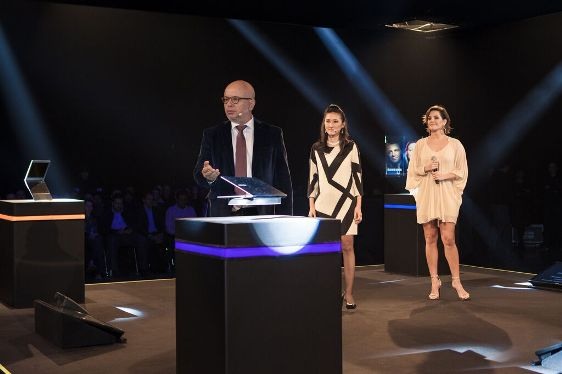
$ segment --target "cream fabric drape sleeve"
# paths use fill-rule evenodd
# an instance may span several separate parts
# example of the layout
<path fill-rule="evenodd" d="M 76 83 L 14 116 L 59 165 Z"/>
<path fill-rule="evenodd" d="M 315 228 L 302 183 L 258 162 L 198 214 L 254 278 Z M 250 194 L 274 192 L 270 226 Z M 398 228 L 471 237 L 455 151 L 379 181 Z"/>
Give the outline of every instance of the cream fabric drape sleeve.
<path fill-rule="evenodd" d="M 466 153 L 464 148 L 461 142 L 456 139 L 452 139 L 452 143 L 455 148 L 454 168 L 449 171 L 457 177 L 453 181 L 453 183 L 459 193 L 462 194 L 467 183 L 468 177 L 468 167 Z"/>
<path fill-rule="evenodd" d="M 417 141 L 412 155 L 408 166 L 406 184 L 405 189 L 409 191 L 413 195 L 415 195 L 424 175 L 425 177 L 426 175 L 421 159 L 422 149 L 425 145 L 425 139 L 423 138 Z"/>

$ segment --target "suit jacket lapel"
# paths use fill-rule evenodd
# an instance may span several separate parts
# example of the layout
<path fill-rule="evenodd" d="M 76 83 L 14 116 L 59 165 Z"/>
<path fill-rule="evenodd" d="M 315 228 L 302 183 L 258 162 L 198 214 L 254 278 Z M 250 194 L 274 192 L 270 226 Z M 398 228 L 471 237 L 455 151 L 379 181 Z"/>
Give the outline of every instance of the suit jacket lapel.
<path fill-rule="evenodd" d="M 222 175 L 229 176 L 234 176 L 235 172 L 234 160 L 233 156 L 232 135 L 232 130 L 231 123 L 227 120 L 221 128 L 221 134 L 219 135 L 219 139 L 224 139 L 225 142 L 222 153 L 223 151 L 224 169 L 220 171 Z"/>
<path fill-rule="evenodd" d="M 260 157 L 260 145 L 268 144 L 267 143 L 265 138 L 266 136 L 264 128 L 259 120 L 254 117 L 254 138 L 252 154 L 252 176 L 259 175 L 259 170 L 263 170 L 262 164 L 263 162 L 263 157 Z"/>

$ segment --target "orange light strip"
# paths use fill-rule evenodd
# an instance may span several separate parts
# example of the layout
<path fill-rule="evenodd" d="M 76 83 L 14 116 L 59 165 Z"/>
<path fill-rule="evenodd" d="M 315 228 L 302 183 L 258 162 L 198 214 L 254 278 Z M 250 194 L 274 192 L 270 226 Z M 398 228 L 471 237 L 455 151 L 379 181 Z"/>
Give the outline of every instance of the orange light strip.
<path fill-rule="evenodd" d="M 63 220 L 72 220 L 85 219 L 85 214 L 80 214 L 58 215 L 52 215 L 30 216 L 12 216 L 8 215 L 0 214 L 0 219 L 10 221 L 40 221 Z"/>

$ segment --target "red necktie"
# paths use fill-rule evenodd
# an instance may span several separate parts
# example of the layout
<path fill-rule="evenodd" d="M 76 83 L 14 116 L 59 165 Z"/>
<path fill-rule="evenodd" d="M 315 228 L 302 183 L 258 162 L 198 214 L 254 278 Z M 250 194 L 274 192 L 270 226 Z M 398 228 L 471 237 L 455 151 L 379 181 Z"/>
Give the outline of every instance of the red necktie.
<path fill-rule="evenodd" d="M 236 140 L 236 149 L 235 172 L 235 177 L 247 177 L 247 160 L 246 141 L 243 132 L 243 130 L 248 126 L 244 125 L 237 125 L 236 128 L 238 130 L 238 134 Z M 236 194 L 244 194 L 244 192 L 236 188 Z"/>
<path fill-rule="evenodd" d="M 248 126 L 244 125 L 237 125 L 238 134 L 236 140 L 236 149 L 235 172 L 235 177 L 243 177 L 247 176 L 247 160 L 246 141 L 243 132 L 243 130 Z"/>

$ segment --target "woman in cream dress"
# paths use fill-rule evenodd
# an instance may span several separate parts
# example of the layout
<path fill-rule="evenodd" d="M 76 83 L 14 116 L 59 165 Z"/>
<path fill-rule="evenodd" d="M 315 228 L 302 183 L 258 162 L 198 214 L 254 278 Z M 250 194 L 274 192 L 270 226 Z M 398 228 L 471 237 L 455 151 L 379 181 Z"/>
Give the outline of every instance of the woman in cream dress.
<path fill-rule="evenodd" d="M 437 242 L 439 233 L 444 246 L 445 255 L 449 265 L 452 277 L 452 285 L 461 300 L 468 300 L 470 296 L 463 287 L 460 280 L 459 255 L 455 240 L 455 227 L 462 201 L 462 194 L 467 182 L 468 170 L 465 150 L 460 141 L 447 135 L 451 132 L 450 117 L 445 108 L 441 106 L 436 105 L 429 108 L 422 118 L 429 136 L 417 141 L 407 172 L 406 188 L 414 195 L 416 203 L 417 222 L 423 226 L 425 241 L 426 258 L 431 278 L 431 290 L 428 299 L 435 300 L 439 299 L 441 282 L 437 272 L 438 254 Z"/>

